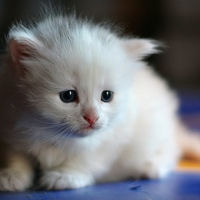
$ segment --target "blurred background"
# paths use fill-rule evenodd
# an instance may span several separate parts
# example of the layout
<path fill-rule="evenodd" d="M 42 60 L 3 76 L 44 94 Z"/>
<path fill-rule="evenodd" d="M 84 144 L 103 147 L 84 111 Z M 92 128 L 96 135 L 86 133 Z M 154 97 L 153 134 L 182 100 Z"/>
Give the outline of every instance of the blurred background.
<path fill-rule="evenodd" d="M 151 38 L 163 41 L 167 46 L 162 54 L 150 57 L 148 60 L 159 74 L 168 80 L 172 87 L 179 89 L 200 89 L 200 0 L 33 0 L 0 0 L 0 49 L 2 53 L 5 48 L 5 35 L 7 34 L 12 23 L 20 20 L 27 21 L 38 17 L 41 9 L 42 5 L 60 5 L 69 10 L 75 9 L 79 15 L 92 17 L 96 22 L 108 20 L 124 28 L 124 33 L 127 34 L 144 38 Z"/>

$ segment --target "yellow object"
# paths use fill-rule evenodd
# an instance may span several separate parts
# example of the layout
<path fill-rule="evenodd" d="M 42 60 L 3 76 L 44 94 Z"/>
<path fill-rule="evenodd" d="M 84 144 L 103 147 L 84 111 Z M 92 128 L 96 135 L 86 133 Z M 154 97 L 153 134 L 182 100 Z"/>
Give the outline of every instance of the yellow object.
<path fill-rule="evenodd" d="M 183 159 L 183 160 L 180 161 L 176 169 L 179 171 L 193 171 L 197 172 L 198 170 L 200 173 L 200 163 L 199 161 L 195 161 Z"/>

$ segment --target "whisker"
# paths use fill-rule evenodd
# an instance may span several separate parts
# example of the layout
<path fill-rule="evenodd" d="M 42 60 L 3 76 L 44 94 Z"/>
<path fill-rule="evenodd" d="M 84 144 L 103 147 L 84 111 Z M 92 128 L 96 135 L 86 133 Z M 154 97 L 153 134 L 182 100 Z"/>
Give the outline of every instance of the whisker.
<path fill-rule="evenodd" d="M 62 139 L 59 139 L 58 142 L 57 139 L 60 138 L 60 136 L 62 135 L 54 135 L 53 137 L 49 138 L 49 141 L 44 142 L 43 145 L 48 142 L 49 143 L 55 141 L 57 141 L 55 144 L 54 145 L 50 145 L 50 146 L 45 149 L 47 150 L 45 150 L 40 154 L 44 154 L 55 147 L 56 146 L 63 140 L 64 136 L 62 137 L 61 138 Z"/>
<path fill-rule="evenodd" d="M 69 134 L 66 138 L 66 141 L 64 143 L 62 148 L 61 149 L 59 156 L 60 157 L 63 155 L 65 147 L 70 137 Z"/>
<path fill-rule="evenodd" d="M 68 128 L 65 127 L 58 127 L 57 129 L 59 130 L 54 130 L 57 132 L 53 133 L 53 137 L 51 137 L 44 141 L 43 142 L 42 144 L 46 144 L 56 141 L 56 139 L 60 137 L 61 135 L 62 137 L 62 132 Z"/>
<path fill-rule="evenodd" d="M 57 139 L 61 136 L 57 134 L 54 135 L 46 140 L 42 142 L 42 145 L 49 144 L 55 141 L 57 141 Z"/>
<path fill-rule="evenodd" d="M 48 148 L 45 152 L 47 152 L 47 151 L 52 149 L 58 145 L 59 143 L 63 142 L 63 139 L 67 136 L 63 135 L 63 137 L 60 133 L 60 135 L 57 136 L 61 138 L 59 139 L 61 140 L 59 140 L 53 145 Z M 60 137 L 61 135 L 62 137 Z"/>
<path fill-rule="evenodd" d="M 49 125 L 54 124 L 54 123 L 49 122 L 40 120 L 34 117 L 29 115 L 18 108 L 16 107 L 11 103 L 11 107 L 15 109 L 24 115 L 38 122 L 46 124 L 51 124 Z"/>
<path fill-rule="evenodd" d="M 35 130 L 33 129 L 39 130 L 54 129 L 59 128 L 59 126 L 64 126 L 65 125 L 66 127 L 66 123 L 62 122 L 64 123 L 54 123 L 53 125 L 53 123 L 50 125 L 42 126 L 44 125 L 40 126 L 42 125 L 35 126 L 31 125 L 30 127 L 30 125 L 26 125 L 18 121 L 15 123 L 19 125 L 19 126 L 23 126 L 23 128 L 28 128 L 30 130 Z"/>

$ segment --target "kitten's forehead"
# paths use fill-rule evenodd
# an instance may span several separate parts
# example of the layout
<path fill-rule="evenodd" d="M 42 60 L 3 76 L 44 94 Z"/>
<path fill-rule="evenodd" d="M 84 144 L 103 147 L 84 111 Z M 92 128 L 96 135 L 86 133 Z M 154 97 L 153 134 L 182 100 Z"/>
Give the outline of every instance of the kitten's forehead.
<path fill-rule="evenodd" d="M 41 52 L 47 59 L 51 66 L 44 66 L 45 71 L 49 71 L 58 85 L 64 89 L 73 88 L 79 86 L 84 89 L 90 90 L 94 90 L 94 88 L 109 89 L 122 82 L 130 73 L 127 73 L 127 69 L 130 69 L 130 63 L 124 53 L 120 45 L 120 41 L 116 34 L 100 26 L 91 24 L 87 22 L 77 20 L 73 18 L 69 19 L 59 18 L 54 18 L 53 20 L 45 21 L 39 25 L 37 29 L 35 29 L 35 33 L 39 39 L 43 42 L 48 52 Z M 53 66 L 53 70 L 46 70 L 47 67 L 52 68 Z M 56 81 L 56 77 L 58 77 Z"/>
<path fill-rule="evenodd" d="M 88 40 L 88 38 L 82 38 L 82 42 L 80 37 L 78 43 L 73 46 L 67 53 L 69 55 L 63 54 L 63 58 L 65 61 L 62 67 L 64 67 L 66 72 L 65 76 L 73 76 L 73 81 L 72 79 L 73 84 L 78 85 L 82 88 L 93 90 L 94 88 L 109 89 L 119 82 L 120 80 L 119 76 L 123 76 L 121 72 L 125 69 L 123 65 L 127 65 L 120 56 L 121 52 L 117 49 L 117 45 L 105 45 L 101 44 L 101 41 L 96 41 Z"/>
<path fill-rule="evenodd" d="M 49 50 L 52 54 L 56 54 L 56 56 L 49 56 L 49 59 L 54 59 L 53 62 L 55 65 L 57 76 L 71 84 L 75 85 L 79 84 L 83 87 L 90 85 L 94 85 L 97 87 L 108 87 L 115 82 L 111 81 L 114 74 L 121 70 L 120 68 L 124 68 L 124 63 L 122 64 L 124 61 L 123 53 L 119 46 L 119 43 L 116 36 L 111 35 L 111 33 L 106 33 L 106 30 L 98 29 L 95 27 L 90 27 L 86 26 L 77 26 L 76 29 L 71 30 L 70 34 L 64 34 L 64 32 L 70 30 L 61 29 L 63 32 L 62 36 L 59 41 L 57 40 L 53 40 L 50 42 L 54 43 Z"/>
<path fill-rule="evenodd" d="M 90 51 L 86 51 L 88 52 L 78 52 L 80 53 L 74 52 L 73 56 L 69 56 L 71 57 L 65 61 L 61 67 L 65 71 L 61 70 L 61 72 L 58 68 L 58 73 L 63 72 L 63 73 L 59 75 L 62 76 L 65 80 L 69 81 L 70 80 L 69 84 L 70 84 L 74 87 L 78 86 L 82 88 L 92 89 L 94 87 L 109 87 L 110 83 L 106 81 L 110 76 L 111 72 L 108 72 L 112 70 L 109 68 L 109 62 L 105 62 L 105 58 L 103 63 L 101 59 L 95 55 Z M 93 54 L 94 55 L 89 55 L 89 54 Z"/>

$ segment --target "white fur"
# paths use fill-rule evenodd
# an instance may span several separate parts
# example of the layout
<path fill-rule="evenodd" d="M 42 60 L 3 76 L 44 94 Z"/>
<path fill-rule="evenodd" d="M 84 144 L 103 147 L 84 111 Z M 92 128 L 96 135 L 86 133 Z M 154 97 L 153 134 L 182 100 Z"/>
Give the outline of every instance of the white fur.
<path fill-rule="evenodd" d="M 146 55 L 157 52 L 155 41 L 147 40 L 120 38 L 118 34 L 98 25 L 94 25 L 90 22 L 78 20 L 73 17 L 49 17 L 30 29 L 19 26 L 13 27 L 10 32 L 8 42 L 9 50 L 4 59 L 0 85 L 0 121 L 1 127 L 0 138 L 3 143 L 9 145 L 8 149 L 12 151 L 11 158 L 16 152 L 20 152 L 36 159 L 39 163 L 43 174 L 40 181 L 40 185 L 50 189 L 78 188 L 100 182 L 124 180 L 129 177 L 138 178 L 144 177 L 149 178 L 157 178 L 165 176 L 176 165 L 181 150 L 176 141 L 176 131 L 179 125 L 179 121 L 176 112 L 178 104 L 175 96 L 169 90 L 165 82 L 158 77 L 144 62 L 140 61 Z M 18 188 L 12 185 L 16 183 L 5 181 L 13 174 L 6 175 L 7 167 L 0 169 L 0 174 L 4 174 L 3 178 L 0 176 L 0 190 L 24 190 L 31 184 L 26 184 L 22 177 Z M 72 89 L 78 92 L 78 101 L 70 103 L 63 103 L 59 96 L 59 92 Z M 92 129 L 88 130 L 82 129 L 89 124 L 83 117 L 88 111 L 99 117 Z M 101 102 L 101 93 L 105 90 L 110 90 L 114 92 L 114 98 L 110 103 Z M 20 167 L 18 173 L 23 173 L 31 183 L 30 167 L 27 171 Z"/>

